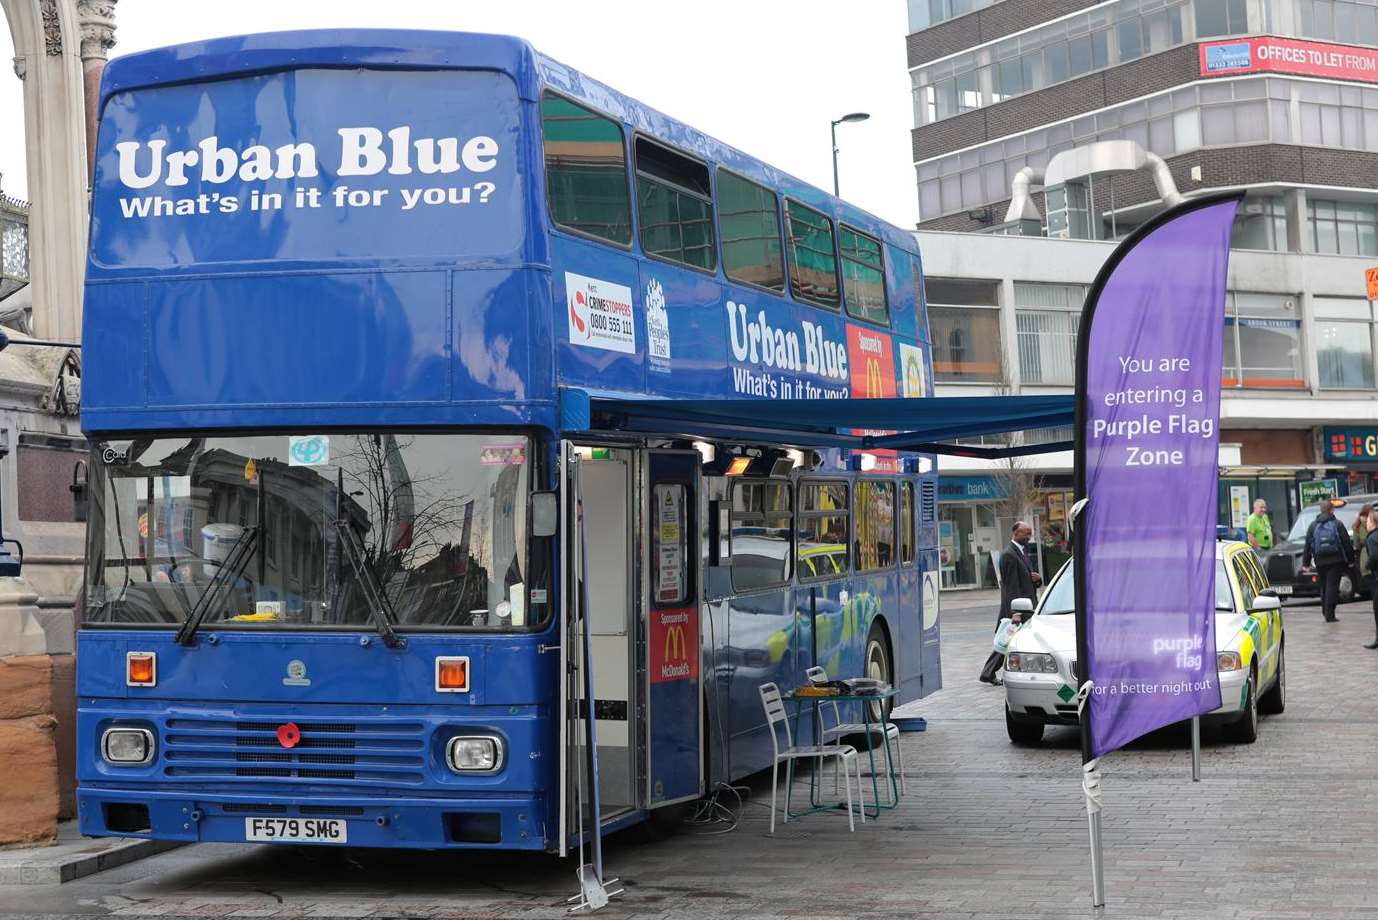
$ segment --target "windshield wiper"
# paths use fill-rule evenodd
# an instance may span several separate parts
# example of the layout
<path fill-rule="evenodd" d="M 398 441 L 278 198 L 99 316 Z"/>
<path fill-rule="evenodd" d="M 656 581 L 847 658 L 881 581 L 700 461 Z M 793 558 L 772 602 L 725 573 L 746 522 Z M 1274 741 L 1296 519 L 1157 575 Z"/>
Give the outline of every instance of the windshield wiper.
<path fill-rule="evenodd" d="M 213 608 L 217 608 L 222 595 L 231 583 L 238 578 L 254 554 L 258 535 L 258 525 L 253 525 L 244 529 L 217 570 L 210 583 L 199 597 L 188 618 L 176 635 L 176 642 L 182 645 L 190 645 L 203 620 Z"/>
<path fill-rule="evenodd" d="M 366 564 L 364 551 L 357 541 L 357 536 L 345 519 L 336 519 L 335 524 L 350 563 L 362 592 L 370 614 L 386 646 L 390 648 L 406 648 L 406 641 L 397 634 L 393 626 L 398 618 L 384 589 L 371 568 Z"/>

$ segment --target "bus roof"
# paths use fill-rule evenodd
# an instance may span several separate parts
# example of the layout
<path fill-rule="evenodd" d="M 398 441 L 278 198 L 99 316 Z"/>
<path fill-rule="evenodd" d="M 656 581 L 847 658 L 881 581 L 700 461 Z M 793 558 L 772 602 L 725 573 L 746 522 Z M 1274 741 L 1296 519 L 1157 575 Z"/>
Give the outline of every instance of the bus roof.
<path fill-rule="evenodd" d="M 216 38 L 149 50 L 113 58 L 103 72 L 101 110 L 112 96 L 144 87 L 207 81 L 292 69 L 365 67 L 383 69 L 468 69 L 499 70 L 512 75 L 524 100 L 535 101 L 545 86 L 613 116 L 640 131 L 771 186 L 818 209 L 870 231 L 894 247 L 917 254 L 917 244 L 910 233 L 646 105 L 537 51 L 526 40 L 506 35 L 425 30 L 383 29 L 335 29 L 273 32 Z"/>

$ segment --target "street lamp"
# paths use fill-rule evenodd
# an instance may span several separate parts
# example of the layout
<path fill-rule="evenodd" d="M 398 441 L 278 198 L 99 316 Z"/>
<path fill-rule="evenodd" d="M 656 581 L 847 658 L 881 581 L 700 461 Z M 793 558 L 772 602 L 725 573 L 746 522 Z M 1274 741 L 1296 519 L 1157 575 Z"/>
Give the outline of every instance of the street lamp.
<path fill-rule="evenodd" d="M 838 167 L 837 161 L 838 149 L 836 138 L 836 125 L 844 123 L 853 123 L 868 120 L 870 115 L 864 112 L 853 112 L 845 115 L 838 119 L 831 121 L 832 156 L 834 195 L 839 196 Z"/>

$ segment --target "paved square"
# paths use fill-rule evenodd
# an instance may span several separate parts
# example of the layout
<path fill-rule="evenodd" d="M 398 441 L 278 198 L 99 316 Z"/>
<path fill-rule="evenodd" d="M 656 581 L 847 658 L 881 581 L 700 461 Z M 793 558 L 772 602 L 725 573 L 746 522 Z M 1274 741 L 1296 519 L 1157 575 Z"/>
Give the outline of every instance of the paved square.
<path fill-rule="evenodd" d="M 1079 750 L 1075 731 L 1054 729 L 1040 749 L 1016 748 L 1005 739 L 1000 692 L 974 679 L 988 648 L 992 610 L 951 606 L 944 618 L 945 689 L 918 707 L 930 720 L 929 732 L 903 736 L 909 792 L 901 808 L 849 833 L 841 816 L 821 815 L 780 826 L 772 839 L 760 783 L 734 832 L 716 836 L 685 834 L 652 844 L 626 834 L 609 844 L 607 864 L 628 888 L 600 916 L 611 918 L 1049 918 L 1090 917 L 1086 821 L 1079 784 Z M 1287 713 L 1264 719 L 1257 744 L 1238 747 L 1206 735 L 1201 784 L 1192 784 L 1185 733 L 1168 731 L 1104 762 L 1107 907 L 1102 916 L 1116 918 L 1232 918 L 1341 920 L 1378 917 L 1378 786 L 1378 654 L 1360 647 L 1374 635 L 1367 603 L 1343 607 L 1339 624 L 1323 624 L 1317 607 L 1286 607 L 1289 696 Z M 567 916 L 563 899 L 574 892 L 574 863 L 535 857 L 209 845 L 185 848 L 60 887 L 0 888 L 0 914 L 106 917 L 272 917 L 554 918 Z"/>

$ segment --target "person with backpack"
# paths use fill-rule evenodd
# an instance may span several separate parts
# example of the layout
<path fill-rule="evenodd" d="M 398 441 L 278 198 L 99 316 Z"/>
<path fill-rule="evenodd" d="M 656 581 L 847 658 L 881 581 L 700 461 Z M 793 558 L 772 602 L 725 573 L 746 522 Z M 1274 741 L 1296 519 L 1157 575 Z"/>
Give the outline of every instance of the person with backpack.
<path fill-rule="evenodd" d="M 1365 546 L 1368 571 L 1370 575 L 1370 586 L 1369 591 L 1372 604 L 1375 622 L 1375 640 L 1363 647 L 1372 650 L 1378 650 L 1378 505 L 1373 505 L 1370 510 L 1366 523 L 1366 531 Z"/>
<path fill-rule="evenodd" d="M 1336 622 L 1335 609 L 1338 601 L 1339 585 L 1343 573 L 1353 566 L 1355 553 L 1348 529 L 1335 517 L 1333 509 L 1339 504 L 1329 499 L 1321 502 L 1318 515 L 1306 532 L 1302 570 L 1310 569 L 1314 563 L 1320 590 L 1323 617 L 1326 622 Z"/>

